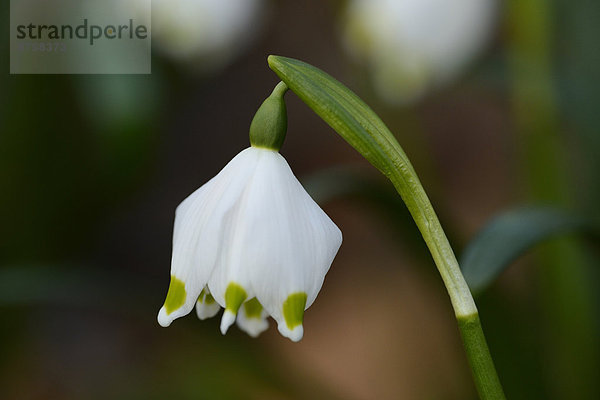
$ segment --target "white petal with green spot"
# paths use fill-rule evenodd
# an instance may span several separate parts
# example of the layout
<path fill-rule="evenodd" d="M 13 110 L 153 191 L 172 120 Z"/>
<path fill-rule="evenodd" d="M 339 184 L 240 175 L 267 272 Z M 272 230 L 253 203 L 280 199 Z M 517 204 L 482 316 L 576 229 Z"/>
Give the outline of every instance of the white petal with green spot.
<path fill-rule="evenodd" d="M 187 198 L 177 209 L 174 234 L 172 273 L 176 280 L 159 315 L 160 325 L 167 326 L 176 318 L 188 313 L 195 304 L 198 317 L 202 319 L 214 316 L 221 307 L 225 308 L 221 322 L 221 330 L 224 334 L 234 322 L 253 337 L 268 328 L 267 315 L 272 316 L 277 321 L 279 332 L 295 342 L 303 337 L 303 314 L 315 299 L 323 283 L 324 278 L 341 244 L 342 234 L 337 227 L 312 199 L 297 180 L 283 157 L 276 151 L 251 147 L 238 154 L 218 175 Z"/>
<path fill-rule="evenodd" d="M 202 292 L 197 301 L 196 306 L 196 313 L 199 319 L 203 320 L 214 317 L 221 309 L 220 305 L 216 302 L 212 296 L 208 291 L 206 287 Z"/>
<path fill-rule="evenodd" d="M 238 313 L 236 321 L 237 326 L 252 337 L 257 337 L 268 328 L 269 324 L 267 320 L 268 314 L 260 304 L 256 298 L 254 298 L 244 303 L 244 304 Z"/>

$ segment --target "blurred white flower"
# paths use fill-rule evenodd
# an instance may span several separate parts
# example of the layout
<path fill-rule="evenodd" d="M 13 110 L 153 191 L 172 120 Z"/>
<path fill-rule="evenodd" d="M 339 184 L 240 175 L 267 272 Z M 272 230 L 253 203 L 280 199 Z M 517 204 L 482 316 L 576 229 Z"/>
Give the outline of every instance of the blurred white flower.
<path fill-rule="evenodd" d="M 343 28 L 344 41 L 349 51 L 366 65 L 372 75 L 374 86 L 381 97 L 392 103 L 407 103 L 416 101 L 429 91 L 454 79 L 483 47 L 488 42 L 493 28 L 497 5 L 497 0 L 352 0 L 346 9 Z"/>
<path fill-rule="evenodd" d="M 328 270 L 341 244 L 342 235 L 339 229 L 311 198 L 293 174 L 285 159 L 275 150 L 251 146 L 241 152 L 214 178 L 194 192 L 179 205 L 176 211 L 170 285 L 166 300 L 158 315 L 160 325 L 169 326 L 173 320 L 189 313 L 195 304 L 198 316 L 202 319 L 214 316 L 221 307 L 226 308 L 220 324 L 223 335 L 237 318 L 237 325 L 252 336 L 256 336 L 268 328 L 267 315 L 277 320 L 279 332 L 295 342 L 303 337 L 303 314 L 316 298 Z"/>
<path fill-rule="evenodd" d="M 198 71 L 208 71 L 220 68 L 229 63 L 247 47 L 257 35 L 266 13 L 266 0 L 152 0 L 152 37 L 153 47 L 163 54 L 175 60 L 191 66 Z"/>

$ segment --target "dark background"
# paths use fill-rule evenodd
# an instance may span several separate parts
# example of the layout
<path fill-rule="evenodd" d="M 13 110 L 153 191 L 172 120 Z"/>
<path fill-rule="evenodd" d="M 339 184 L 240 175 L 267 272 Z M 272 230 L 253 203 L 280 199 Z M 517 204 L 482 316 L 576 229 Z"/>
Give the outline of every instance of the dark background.
<path fill-rule="evenodd" d="M 457 80 L 426 95 L 421 101 L 401 106 L 385 104 L 369 84 L 367 70 L 344 51 L 339 34 L 344 1 L 270 1 L 259 36 L 228 64 L 207 74 L 155 52 L 151 76 L 8 75 L 8 39 L 1 41 L 0 92 L 0 398 L 5 399 L 457 399 L 476 398 L 448 297 L 413 223 L 401 204 L 379 201 L 394 190 L 362 158 L 290 92 L 287 96 L 289 130 L 282 152 L 293 169 L 344 233 L 344 242 L 316 302 L 305 315 L 305 338 L 297 345 L 280 336 L 274 326 L 255 340 L 235 329 L 221 337 L 217 318 L 201 322 L 191 314 L 163 330 L 155 320 L 168 288 L 174 207 L 186 196 L 217 173 L 235 155 L 248 145 L 247 133 L 253 114 L 278 81 L 265 62 L 269 53 L 302 59 L 328 72 L 357 92 L 383 118 L 411 159 L 458 254 L 473 235 L 495 214 L 522 204 L 541 203 L 567 207 L 591 219 L 598 217 L 599 184 L 600 6 L 592 0 L 516 0 L 501 2 L 493 37 Z M 577 236 L 542 245 L 513 265 L 477 302 L 489 344 L 509 399 L 594 399 L 598 394 L 598 262 Z M 349 168 L 383 190 L 373 202 L 370 188 L 336 196 L 310 183 L 315 174 L 327 174 L 330 167 Z M 4 38 L 8 37 L 8 1 L 0 6 Z"/>

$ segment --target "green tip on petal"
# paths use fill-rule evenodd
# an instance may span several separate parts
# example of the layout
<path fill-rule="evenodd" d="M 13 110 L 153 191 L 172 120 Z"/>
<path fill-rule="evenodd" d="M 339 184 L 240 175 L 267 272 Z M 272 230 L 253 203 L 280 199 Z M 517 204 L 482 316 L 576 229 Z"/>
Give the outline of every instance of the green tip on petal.
<path fill-rule="evenodd" d="M 222 317 L 221 322 L 220 329 L 223 334 L 225 334 L 230 326 L 235 322 L 236 316 L 239 309 L 247 297 L 246 291 L 239 285 L 235 283 L 230 283 L 227 288 L 225 294 L 225 311 Z"/>
<path fill-rule="evenodd" d="M 174 276 L 171 276 L 171 279 L 166 300 L 165 299 L 164 307 L 166 311 L 167 315 L 180 308 L 185 303 L 186 295 L 185 284 L 180 280 Z"/>
<path fill-rule="evenodd" d="M 275 88 L 272 93 L 262 104 L 256 113 L 251 123 L 250 130 L 250 142 L 253 147 L 264 148 L 277 151 L 281 148 L 287 131 L 287 113 L 284 96 L 288 89 L 286 83 L 280 82 Z"/>
<path fill-rule="evenodd" d="M 208 305 L 215 303 L 215 300 L 211 294 L 206 294 L 204 298 L 204 303 Z"/>
<path fill-rule="evenodd" d="M 203 289 L 200 295 L 199 296 L 197 301 L 204 304 L 209 305 L 213 304 L 215 301 L 213 297 L 210 293 L 208 293 L 206 289 Z"/>
<path fill-rule="evenodd" d="M 262 306 L 256 298 L 251 298 L 248 302 L 244 303 L 244 311 L 247 318 L 261 318 L 262 314 L 263 307 Z"/>
<path fill-rule="evenodd" d="M 283 304 L 283 314 L 287 327 L 292 330 L 303 323 L 303 317 L 307 299 L 307 294 L 303 292 L 298 292 L 290 295 L 288 297 Z"/>
<path fill-rule="evenodd" d="M 227 288 L 225 294 L 225 306 L 226 310 L 230 311 L 235 314 L 236 314 L 240 307 L 247 297 L 246 291 L 239 285 L 235 283 L 230 283 Z"/>

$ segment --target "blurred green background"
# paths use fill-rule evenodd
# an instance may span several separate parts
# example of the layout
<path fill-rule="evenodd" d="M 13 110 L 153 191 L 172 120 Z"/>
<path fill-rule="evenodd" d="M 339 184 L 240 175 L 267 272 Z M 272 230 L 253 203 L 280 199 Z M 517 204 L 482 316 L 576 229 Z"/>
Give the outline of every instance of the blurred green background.
<path fill-rule="evenodd" d="M 526 0 L 486 1 L 484 7 L 468 0 L 453 0 L 451 13 L 441 13 L 441 1 L 398 1 L 393 13 L 387 1 L 372 2 L 383 11 L 365 22 L 368 12 L 349 1 L 190 1 L 169 2 L 183 14 L 213 16 L 173 36 L 163 0 L 153 4 L 153 62 L 151 75 L 8 75 L 9 3 L 0 5 L 3 32 L 0 89 L 0 399 L 476 399 L 448 297 L 417 230 L 388 183 L 292 93 L 287 95 L 289 129 L 282 152 L 295 172 L 344 233 L 344 242 L 316 302 L 305 315 L 305 338 L 297 345 L 280 336 L 274 326 L 256 340 L 235 329 L 221 337 L 217 318 L 202 323 L 191 314 L 163 330 L 155 320 L 168 286 L 174 209 L 182 199 L 213 176 L 248 143 L 247 134 L 253 114 L 278 81 L 265 62 L 269 53 L 302 59 L 330 73 L 357 92 L 386 122 L 412 161 L 458 254 L 491 217 L 522 204 L 550 204 L 596 220 L 600 198 L 600 3 L 590 0 Z M 486 336 L 508 399 L 597 399 L 600 393 L 598 245 L 572 235 L 542 244 L 509 268 L 477 299 Z M 185 52 L 172 52 L 180 38 L 193 39 Z M 452 73 L 444 73 L 446 64 L 458 65 Z M 460 42 L 478 36 L 474 44 Z M 414 29 L 402 29 L 410 21 Z"/>

